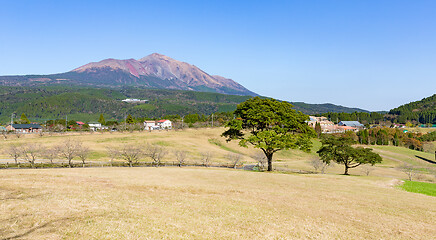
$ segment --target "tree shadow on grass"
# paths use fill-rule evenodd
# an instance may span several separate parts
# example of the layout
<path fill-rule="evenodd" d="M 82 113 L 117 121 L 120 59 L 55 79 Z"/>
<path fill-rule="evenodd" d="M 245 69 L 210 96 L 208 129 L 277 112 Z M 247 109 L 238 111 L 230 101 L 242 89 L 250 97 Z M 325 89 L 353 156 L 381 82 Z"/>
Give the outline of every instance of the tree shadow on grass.
<path fill-rule="evenodd" d="M 42 224 L 35 227 L 33 227 L 22 233 L 14 235 L 14 236 L 3 238 L 0 240 L 5 240 L 18 239 L 30 234 L 35 231 L 39 229 L 45 228 L 51 224 L 58 222 L 60 222 L 68 220 L 73 219 L 72 217 L 65 217 L 63 218 L 52 220 Z"/>
<path fill-rule="evenodd" d="M 434 164 L 436 164 L 436 161 L 431 160 L 417 155 L 414 156 L 416 157 L 427 162 Z"/>

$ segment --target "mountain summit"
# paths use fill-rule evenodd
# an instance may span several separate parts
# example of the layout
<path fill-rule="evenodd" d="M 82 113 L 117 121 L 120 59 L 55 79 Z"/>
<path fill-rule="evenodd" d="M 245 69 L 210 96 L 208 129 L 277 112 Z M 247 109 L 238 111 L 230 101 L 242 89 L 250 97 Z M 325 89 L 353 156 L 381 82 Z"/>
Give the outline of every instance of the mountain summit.
<path fill-rule="evenodd" d="M 138 86 L 142 87 L 160 89 L 167 89 L 188 90 L 206 92 L 213 92 L 227 94 L 256 96 L 257 94 L 250 91 L 233 80 L 223 77 L 214 75 L 210 75 L 197 67 L 188 63 L 179 61 L 158 53 L 154 53 L 138 60 L 134 59 L 119 60 L 110 58 L 97 62 L 92 62 L 75 69 L 69 72 L 57 74 L 45 75 L 5 76 L 0 76 L 0 85 L 19 86 L 32 86 L 58 84 L 79 85 L 106 87 Z"/>
<path fill-rule="evenodd" d="M 95 62 L 89 63 L 73 70 L 68 74 L 89 83 L 101 85 L 142 85 L 154 88 L 158 88 L 188 90 L 214 92 L 229 94 L 246 95 L 257 95 L 233 80 L 214 75 L 210 75 L 197 67 L 188 63 L 179 61 L 158 53 L 154 53 L 138 60 L 134 59 L 119 60 L 117 59 L 106 59 L 99 62 Z"/>

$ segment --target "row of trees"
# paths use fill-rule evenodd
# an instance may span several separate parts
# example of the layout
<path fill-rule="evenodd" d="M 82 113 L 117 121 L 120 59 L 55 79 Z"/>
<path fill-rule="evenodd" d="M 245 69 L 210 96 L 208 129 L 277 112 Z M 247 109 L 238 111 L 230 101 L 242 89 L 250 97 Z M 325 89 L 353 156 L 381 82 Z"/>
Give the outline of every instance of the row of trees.
<path fill-rule="evenodd" d="M 378 124 L 384 121 L 385 121 L 385 119 L 384 114 L 377 112 L 366 113 L 366 112 L 341 113 L 334 112 L 328 112 L 320 115 L 328 118 L 328 119 L 337 124 L 340 121 L 359 121 L 363 124 Z"/>
<path fill-rule="evenodd" d="M 44 146 L 40 144 L 36 143 L 32 143 L 17 145 L 10 145 L 4 152 L 13 159 L 17 165 L 19 164 L 18 160 L 22 159 L 30 164 L 33 169 L 35 166 L 35 161 L 39 159 L 48 159 L 52 165 L 54 159 L 61 158 L 67 160 L 69 168 L 73 166 L 72 160 L 77 157 L 82 161 L 83 166 L 84 166 L 90 152 L 88 147 L 84 146 L 81 142 L 69 139 L 61 144 L 51 147 Z"/>

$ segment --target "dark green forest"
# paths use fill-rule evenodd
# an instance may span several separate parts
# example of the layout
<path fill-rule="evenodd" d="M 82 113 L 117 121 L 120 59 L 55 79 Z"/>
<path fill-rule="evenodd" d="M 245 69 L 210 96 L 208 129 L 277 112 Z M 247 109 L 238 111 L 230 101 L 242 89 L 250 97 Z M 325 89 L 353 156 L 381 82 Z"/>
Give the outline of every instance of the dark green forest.
<path fill-rule="evenodd" d="M 416 122 L 423 124 L 431 123 L 436 125 L 436 94 L 424 99 L 418 101 L 412 102 L 390 110 L 389 114 L 394 115 L 393 119 L 395 123 L 396 122 L 403 123 L 407 121 Z"/>
<path fill-rule="evenodd" d="M 158 118 L 172 114 L 178 114 L 182 116 L 193 113 L 206 114 L 210 114 L 216 112 L 222 112 L 233 111 L 238 103 L 245 101 L 250 96 L 240 96 L 201 92 L 171 90 L 136 88 L 132 87 L 115 89 L 103 88 L 94 88 L 67 86 L 48 86 L 44 87 L 0 87 L 0 122 L 5 123 L 9 121 L 13 112 L 17 118 L 24 112 L 31 121 L 40 121 L 64 118 L 68 115 L 68 119 L 75 119 L 83 121 L 96 121 L 102 113 L 107 120 L 118 120 L 123 119 L 126 114 L 130 114 L 136 118 Z M 147 103 L 127 103 L 120 101 L 126 98 L 136 98 L 149 100 Z"/>

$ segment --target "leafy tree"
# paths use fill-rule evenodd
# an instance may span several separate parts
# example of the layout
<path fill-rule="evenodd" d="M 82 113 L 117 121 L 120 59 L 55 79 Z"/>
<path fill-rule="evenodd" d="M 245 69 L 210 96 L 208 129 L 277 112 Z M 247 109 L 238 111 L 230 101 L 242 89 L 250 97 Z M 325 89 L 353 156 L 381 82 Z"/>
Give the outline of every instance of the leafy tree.
<path fill-rule="evenodd" d="M 238 105 L 234 113 L 236 118 L 228 122 L 225 126 L 229 128 L 221 135 L 227 137 L 227 141 L 235 140 L 239 140 L 239 145 L 245 147 L 250 144 L 257 148 L 261 149 L 267 157 L 268 165 L 268 171 L 272 171 L 272 159 L 275 152 L 285 149 L 300 149 L 307 152 L 311 150 L 312 143 L 310 139 L 315 136 L 315 131 L 305 122 L 310 119 L 304 114 L 293 109 L 293 105 L 287 102 L 283 102 L 273 99 L 262 99 L 258 97 L 254 97 Z"/>
<path fill-rule="evenodd" d="M 194 123 L 198 122 L 200 118 L 201 117 L 197 114 L 189 114 L 184 117 L 184 122 L 188 124 L 191 123 L 193 124 Z"/>
<path fill-rule="evenodd" d="M 30 124 L 30 121 L 24 113 L 23 112 L 20 118 L 20 123 L 23 124 Z"/>
<path fill-rule="evenodd" d="M 126 123 L 130 124 L 134 123 L 134 121 L 133 117 L 129 114 L 126 119 Z"/>
<path fill-rule="evenodd" d="M 100 116 L 98 122 L 102 124 L 103 125 L 105 125 L 106 121 L 105 123 L 105 119 L 103 115 L 104 114 L 100 114 Z"/>
<path fill-rule="evenodd" d="M 318 139 L 321 135 L 322 131 L 321 126 L 319 122 L 316 122 L 315 127 L 315 131 L 317 135 Z"/>
<path fill-rule="evenodd" d="M 348 137 L 337 137 L 331 136 L 321 140 L 323 146 L 317 151 L 322 161 L 328 164 L 332 161 L 345 166 L 345 170 L 344 175 L 348 175 L 348 170 L 359 166 L 362 164 L 369 164 L 373 165 L 376 163 L 380 163 L 383 159 L 376 153 L 372 152 L 372 149 L 368 148 L 357 147 L 357 148 L 351 147 L 355 142 L 354 140 Z"/>

